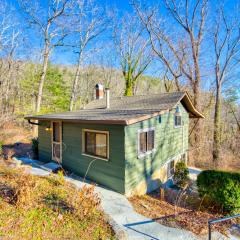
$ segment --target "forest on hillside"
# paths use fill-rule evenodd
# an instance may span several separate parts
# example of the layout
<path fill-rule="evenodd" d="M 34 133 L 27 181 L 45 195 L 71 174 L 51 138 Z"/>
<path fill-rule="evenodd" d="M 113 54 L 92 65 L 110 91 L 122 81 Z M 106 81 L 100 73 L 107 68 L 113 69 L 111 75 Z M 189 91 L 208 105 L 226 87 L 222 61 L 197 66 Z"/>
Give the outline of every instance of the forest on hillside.
<path fill-rule="evenodd" d="M 105 87 L 110 87 L 112 96 L 128 96 L 179 91 L 188 91 L 196 108 L 203 112 L 206 118 L 198 121 L 192 119 L 189 132 L 190 140 L 190 147 L 189 151 L 190 163 L 198 167 L 207 168 L 221 168 L 231 170 L 240 170 L 240 36 L 240 12 L 238 8 L 239 2 L 222 2 L 216 5 L 215 1 L 203 0 L 184 1 L 170 0 L 161 0 L 152 2 L 133 0 L 129 0 L 129 10 L 121 11 L 115 6 L 105 5 L 101 2 L 92 0 L 59 0 L 39 1 L 16 0 L 0 2 L 0 129 L 0 141 L 4 144 L 6 125 L 11 124 L 29 130 L 29 126 L 24 119 L 24 115 L 78 110 L 94 98 L 94 87 L 96 83 L 102 83 Z"/>

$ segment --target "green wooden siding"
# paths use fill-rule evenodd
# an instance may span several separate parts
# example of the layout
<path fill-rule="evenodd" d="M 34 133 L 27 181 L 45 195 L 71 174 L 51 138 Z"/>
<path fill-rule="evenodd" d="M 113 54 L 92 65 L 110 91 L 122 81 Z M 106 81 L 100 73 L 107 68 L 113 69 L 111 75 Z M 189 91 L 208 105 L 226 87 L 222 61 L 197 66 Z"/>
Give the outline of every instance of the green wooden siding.
<path fill-rule="evenodd" d="M 62 165 L 67 169 L 83 177 L 84 177 L 88 168 L 87 178 L 124 194 L 124 176 L 125 172 L 124 153 L 124 127 L 115 125 L 94 125 L 92 124 L 86 125 L 75 123 L 62 122 L 62 138 L 63 142 L 62 149 Z M 91 161 L 96 158 L 82 155 L 82 129 L 87 129 L 109 131 L 109 160 L 107 161 L 97 159 L 93 162 Z M 50 126 L 50 122 L 41 122 L 41 126 L 39 126 L 39 159 L 42 161 L 47 162 L 52 160 L 51 139 L 51 132 L 47 132 L 45 128 Z"/>
<path fill-rule="evenodd" d="M 188 148 L 188 135 L 189 117 L 184 107 L 180 103 L 179 107 L 182 115 L 183 127 L 174 127 L 174 116 L 175 110 L 166 113 L 161 116 L 161 124 L 157 116 L 151 119 L 136 123 L 125 127 L 125 159 L 126 163 L 125 176 L 125 191 L 127 192 L 136 187 L 142 180 L 150 179 L 153 172 L 160 169 L 169 159 L 173 158 L 178 155 L 185 152 Z M 138 129 L 152 128 L 150 127 L 155 127 L 155 152 L 142 158 L 138 158 Z"/>
<path fill-rule="evenodd" d="M 86 177 L 97 182 L 111 188 L 119 192 L 124 193 L 124 166 L 124 127 L 115 125 L 86 125 L 75 123 L 68 123 L 64 122 L 63 125 L 63 153 L 62 157 L 63 161 L 62 163 L 64 167 L 82 176 L 86 176 L 85 175 L 89 166 L 90 166 Z M 90 165 L 91 161 L 96 158 L 82 155 L 82 129 L 87 129 L 109 131 L 109 160 L 107 161 L 102 160 L 98 159 Z"/>
<path fill-rule="evenodd" d="M 46 129 L 45 131 L 46 127 L 50 127 L 50 123 L 45 121 L 39 121 L 40 125 L 38 126 L 38 130 L 39 148 L 39 160 L 44 162 L 48 162 L 51 161 L 52 157 L 51 140 L 51 133 L 49 130 L 47 133 Z"/>

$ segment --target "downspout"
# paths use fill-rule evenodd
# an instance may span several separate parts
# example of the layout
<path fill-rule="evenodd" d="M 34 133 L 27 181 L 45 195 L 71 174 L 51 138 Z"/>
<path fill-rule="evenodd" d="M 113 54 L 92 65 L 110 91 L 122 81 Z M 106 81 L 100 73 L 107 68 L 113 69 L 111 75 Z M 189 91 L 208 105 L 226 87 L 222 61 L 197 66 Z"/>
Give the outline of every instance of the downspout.
<path fill-rule="evenodd" d="M 182 121 L 182 154 L 184 154 L 184 121 Z"/>

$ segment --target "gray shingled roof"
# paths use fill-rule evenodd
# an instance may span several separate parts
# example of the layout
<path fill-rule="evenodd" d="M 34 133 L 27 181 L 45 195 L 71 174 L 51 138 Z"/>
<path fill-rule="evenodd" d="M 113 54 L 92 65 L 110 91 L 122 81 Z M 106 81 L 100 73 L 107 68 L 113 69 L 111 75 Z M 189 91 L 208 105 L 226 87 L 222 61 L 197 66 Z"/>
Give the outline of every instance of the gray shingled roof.
<path fill-rule="evenodd" d="M 179 101 L 186 100 L 182 102 L 185 106 L 191 104 L 190 100 L 185 92 L 176 92 L 172 93 L 165 93 L 148 95 L 144 96 L 122 97 L 110 98 L 110 108 L 106 109 L 106 99 L 95 100 L 91 102 L 82 110 L 71 112 L 58 113 L 33 116 L 27 116 L 26 119 L 45 120 L 62 120 L 76 122 L 87 122 L 85 123 L 93 122 L 113 124 L 129 124 L 156 116 L 160 114 L 160 112 L 174 108 Z M 190 105 L 189 111 L 191 115 L 197 117 L 202 117 L 197 115 L 198 112 L 193 112 Z"/>
<path fill-rule="evenodd" d="M 185 92 L 175 92 L 173 93 L 167 93 L 155 94 L 129 97 L 127 96 L 121 97 L 111 98 L 110 103 L 110 109 L 119 110 L 151 110 L 158 111 L 170 109 L 175 106 L 178 101 L 185 95 Z M 104 99 L 100 99 L 102 100 L 95 100 L 89 103 L 85 108 L 86 109 L 98 109 L 105 108 L 106 104 L 106 100 Z"/>

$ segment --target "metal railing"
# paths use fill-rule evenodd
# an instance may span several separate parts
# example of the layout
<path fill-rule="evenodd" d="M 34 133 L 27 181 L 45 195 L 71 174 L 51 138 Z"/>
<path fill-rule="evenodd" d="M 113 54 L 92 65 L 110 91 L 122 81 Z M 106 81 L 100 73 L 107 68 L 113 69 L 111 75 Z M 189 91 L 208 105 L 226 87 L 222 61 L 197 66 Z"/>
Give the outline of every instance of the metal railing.
<path fill-rule="evenodd" d="M 234 218 L 240 217 L 240 214 L 238 214 L 236 215 L 227 217 L 214 220 L 209 220 L 208 223 L 208 239 L 210 240 L 212 239 L 211 236 L 212 238 L 211 233 L 211 225 L 217 223 L 233 219 Z"/>

